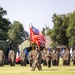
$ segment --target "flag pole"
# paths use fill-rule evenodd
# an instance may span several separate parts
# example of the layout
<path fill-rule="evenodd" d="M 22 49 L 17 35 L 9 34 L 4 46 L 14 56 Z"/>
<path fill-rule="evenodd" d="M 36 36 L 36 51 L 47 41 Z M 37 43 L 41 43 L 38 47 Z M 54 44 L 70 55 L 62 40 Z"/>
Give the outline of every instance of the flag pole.
<path fill-rule="evenodd" d="M 38 44 L 38 50 L 40 50 L 40 46 Z"/>
<path fill-rule="evenodd" d="M 32 47 L 31 36 L 30 38 L 30 47 Z M 30 32 L 31 25 L 29 23 L 29 30 Z"/>
<path fill-rule="evenodd" d="M 34 50 L 34 43 L 32 43 L 32 50 Z"/>
<path fill-rule="evenodd" d="M 34 44 L 35 43 L 31 42 L 32 50 L 34 50 Z M 32 27 L 32 22 L 31 25 Z"/>
<path fill-rule="evenodd" d="M 32 27 L 32 22 L 31 25 Z"/>

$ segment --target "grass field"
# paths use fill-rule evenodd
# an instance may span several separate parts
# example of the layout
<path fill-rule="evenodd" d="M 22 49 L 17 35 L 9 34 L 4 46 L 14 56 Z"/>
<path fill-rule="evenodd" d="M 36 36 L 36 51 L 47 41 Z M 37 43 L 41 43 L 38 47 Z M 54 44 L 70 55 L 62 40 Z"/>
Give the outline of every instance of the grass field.
<path fill-rule="evenodd" d="M 73 66 L 72 62 L 70 66 L 63 66 L 61 61 L 59 66 L 51 66 L 51 68 L 49 68 L 46 66 L 42 66 L 42 71 L 38 71 L 36 67 L 36 70 L 35 71 L 31 71 L 31 69 L 28 64 L 26 67 L 24 66 L 17 65 L 13 67 L 8 66 L 10 65 L 5 65 L 2 67 L 0 67 L 0 75 L 75 75 L 75 66 Z"/>

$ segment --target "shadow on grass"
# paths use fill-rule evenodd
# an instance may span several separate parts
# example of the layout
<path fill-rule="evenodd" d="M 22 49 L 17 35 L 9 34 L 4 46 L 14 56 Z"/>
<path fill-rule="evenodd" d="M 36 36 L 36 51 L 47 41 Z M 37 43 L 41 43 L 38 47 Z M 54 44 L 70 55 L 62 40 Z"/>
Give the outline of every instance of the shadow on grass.
<path fill-rule="evenodd" d="M 58 71 L 60 69 L 44 69 L 41 71 Z"/>

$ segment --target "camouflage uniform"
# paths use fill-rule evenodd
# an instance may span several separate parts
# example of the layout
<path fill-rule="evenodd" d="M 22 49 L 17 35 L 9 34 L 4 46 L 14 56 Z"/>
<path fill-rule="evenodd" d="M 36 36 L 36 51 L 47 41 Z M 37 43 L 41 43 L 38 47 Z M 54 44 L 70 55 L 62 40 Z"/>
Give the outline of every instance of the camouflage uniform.
<path fill-rule="evenodd" d="M 21 66 L 26 66 L 27 60 L 26 61 L 27 57 L 26 59 L 26 54 L 24 50 L 20 52 L 20 60 Z"/>
<path fill-rule="evenodd" d="M 63 61 L 63 65 L 69 65 L 69 61 L 70 55 L 67 51 L 67 50 L 63 53 L 62 57 Z"/>
<path fill-rule="evenodd" d="M 16 58 L 14 50 L 10 50 L 9 53 L 8 57 L 10 62 L 11 67 L 12 66 L 15 66 L 15 58 Z"/>
<path fill-rule="evenodd" d="M 3 66 L 4 64 L 4 54 L 2 50 L 0 50 L 0 66 Z"/>
<path fill-rule="evenodd" d="M 40 55 L 41 57 L 40 52 L 41 51 L 35 50 L 33 54 L 33 60 L 32 67 L 32 71 L 34 71 L 37 66 L 38 70 L 42 70 L 42 68 L 40 62 L 40 57 L 41 59 Z"/>
<path fill-rule="evenodd" d="M 75 65 L 75 50 L 74 50 L 72 55 L 73 61 L 73 65 Z"/>
<path fill-rule="evenodd" d="M 55 53 L 55 50 L 53 50 L 52 53 L 52 64 L 54 67 L 55 63 L 54 57 Z"/>
<path fill-rule="evenodd" d="M 38 54 L 39 58 L 38 56 L 39 66 L 39 70 L 42 70 L 42 65 L 41 67 L 42 59 L 42 53 L 39 49 Z"/>
<path fill-rule="evenodd" d="M 71 55 L 69 50 L 67 50 L 68 58 L 68 65 L 67 63 L 68 67 L 70 65 Z"/>
<path fill-rule="evenodd" d="M 51 54 L 49 50 L 48 49 L 45 55 L 46 63 L 49 68 L 51 67 Z"/>
<path fill-rule="evenodd" d="M 32 56 L 33 52 L 31 50 L 28 55 L 28 59 L 30 66 L 31 68 L 32 66 L 33 60 Z"/>
<path fill-rule="evenodd" d="M 54 54 L 53 59 L 54 57 L 54 65 L 57 66 L 59 65 L 59 52 L 57 50 Z"/>
<path fill-rule="evenodd" d="M 42 53 L 42 57 L 43 65 L 44 66 L 48 65 L 46 63 L 45 55 L 47 51 L 44 49 Z"/>

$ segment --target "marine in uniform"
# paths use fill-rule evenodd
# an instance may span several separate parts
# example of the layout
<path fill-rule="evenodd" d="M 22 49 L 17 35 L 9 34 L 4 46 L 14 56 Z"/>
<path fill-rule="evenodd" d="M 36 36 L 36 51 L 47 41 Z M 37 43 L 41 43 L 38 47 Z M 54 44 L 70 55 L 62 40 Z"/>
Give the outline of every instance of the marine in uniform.
<path fill-rule="evenodd" d="M 33 60 L 32 67 L 32 71 L 35 71 L 36 66 L 38 69 L 38 70 L 42 70 L 42 68 L 40 62 L 40 51 L 39 50 L 35 50 L 33 54 Z"/>
<path fill-rule="evenodd" d="M 5 59 L 4 55 L 3 50 L 0 50 L 0 66 L 4 66 L 4 57 Z"/>
<path fill-rule="evenodd" d="M 50 68 L 51 66 L 51 54 L 50 50 L 47 50 L 46 55 L 45 53 L 45 58 L 47 66 Z"/>
<path fill-rule="evenodd" d="M 16 56 L 14 50 L 10 50 L 8 55 L 10 66 L 15 66 L 15 62 Z"/>
<path fill-rule="evenodd" d="M 24 50 L 20 52 L 20 60 L 21 66 L 26 66 L 27 62 L 26 58 L 27 60 L 26 55 L 26 54 Z"/>
<path fill-rule="evenodd" d="M 75 65 L 75 48 L 72 54 L 73 61 L 73 65 Z"/>

